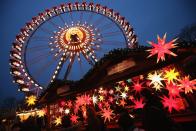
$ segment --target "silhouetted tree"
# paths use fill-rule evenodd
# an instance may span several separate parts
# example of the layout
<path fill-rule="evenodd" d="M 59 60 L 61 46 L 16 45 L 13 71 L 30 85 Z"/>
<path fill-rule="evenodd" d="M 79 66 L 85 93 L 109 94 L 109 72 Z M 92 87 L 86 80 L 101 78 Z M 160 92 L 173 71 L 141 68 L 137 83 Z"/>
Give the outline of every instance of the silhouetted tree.
<path fill-rule="evenodd" d="M 187 26 L 184 28 L 182 30 L 178 36 L 180 40 L 188 42 L 192 42 L 196 41 L 196 23 L 194 24 L 193 24 L 189 26 Z"/>

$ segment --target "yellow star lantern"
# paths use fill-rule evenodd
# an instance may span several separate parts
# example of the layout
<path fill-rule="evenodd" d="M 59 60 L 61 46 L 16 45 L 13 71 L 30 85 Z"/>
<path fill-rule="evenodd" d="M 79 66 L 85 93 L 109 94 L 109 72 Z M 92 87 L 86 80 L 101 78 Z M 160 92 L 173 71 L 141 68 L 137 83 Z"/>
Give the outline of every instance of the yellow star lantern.
<path fill-rule="evenodd" d="M 30 106 L 35 105 L 35 104 L 37 100 L 36 96 L 32 95 L 30 97 L 29 95 L 26 99 L 26 102 L 28 106 Z"/>
<path fill-rule="evenodd" d="M 55 126 L 58 126 L 62 124 L 62 119 L 59 115 L 59 117 L 56 117 L 54 122 Z"/>
<path fill-rule="evenodd" d="M 129 87 L 127 85 L 124 87 L 124 91 L 127 92 L 129 91 Z"/>
<path fill-rule="evenodd" d="M 104 100 L 104 96 L 100 95 L 99 97 L 99 101 L 103 101 Z"/>
<path fill-rule="evenodd" d="M 37 114 L 38 117 L 44 117 L 46 112 L 44 111 L 46 110 L 41 109 L 43 110 L 39 110 Z"/>
<path fill-rule="evenodd" d="M 168 83 L 173 82 L 175 81 L 173 80 L 178 80 L 177 76 L 178 77 L 179 76 L 179 72 L 175 72 L 175 68 L 171 69 L 170 70 L 165 72 L 165 74 L 164 78 L 166 78 L 168 82 Z"/>

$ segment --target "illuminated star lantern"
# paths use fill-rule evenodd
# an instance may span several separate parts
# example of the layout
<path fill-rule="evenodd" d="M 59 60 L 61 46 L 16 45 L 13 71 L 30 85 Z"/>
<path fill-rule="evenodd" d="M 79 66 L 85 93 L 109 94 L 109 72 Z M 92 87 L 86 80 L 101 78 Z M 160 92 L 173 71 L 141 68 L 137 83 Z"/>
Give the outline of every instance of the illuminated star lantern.
<path fill-rule="evenodd" d="M 174 109 L 178 111 L 179 109 L 178 103 L 177 99 L 173 98 L 170 96 L 169 98 L 165 96 L 162 98 L 162 103 L 165 108 L 168 108 L 168 110 L 171 114 L 172 110 L 173 109 Z"/>
<path fill-rule="evenodd" d="M 79 110 L 79 106 L 77 105 L 75 105 L 74 109 L 74 113 L 77 114 Z"/>
<path fill-rule="evenodd" d="M 166 69 L 165 73 L 164 78 L 167 79 L 168 83 L 173 82 L 175 81 L 173 80 L 178 80 L 177 76 L 178 77 L 179 76 L 179 72 L 175 72 L 175 67 L 174 69 L 170 69 L 168 72 Z"/>
<path fill-rule="evenodd" d="M 110 96 L 108 100 L 109 100 L 110 103 L 113 103 L 114 100 L 113 97 Z"/>
<path fill-rule="evenodd" d="M 58 126 L 62 124 L 62 119 L 59 115 L 59 117 L 56 117 L 54 122 L 55 126 Z"/>
<path fill-rule="evenodd" d="M 44 117 L 45 115 L 45 110 L 41 109 L 43 110 L 38 111 L 38 115 L 37 113 L 38 117 Z"/>
<path fill-rule="evenodd" d="M 166 83 L 166 88 L 167 88 L 169 92 L 169 96 L 174 96 L 172 97 L 180 96 L 179 92 L 180 94 L 180 90 L 179 86 L 174 83 Z"/>
<path fill-rule="evenodd" d="M 166 42 L 166 34 L 162 37 L 164 38 L 159 38 L 161 37 L 157 36 L 158 42 L 157 44 L 153 42 L 148 42 L 152 47 L 153 45 L 153 48 L 148 50 L 146 50 L 150 52 L 150 55 L 147 57 L 150 57 L 156 54 L 158 55 L 157 60 L 157 64 L 161 58 L 162 61 L 166 60 L 165 59 L 165 54 L 171 55 L 173 56 L 177 56 L 176 54 L 169 50 L 175 48 L 176 46 L 175 42 L 176 42 L 177 39 L 173 39 L 173 40 L 167 43 Z"/>
<path fill-rule="evenodd" d="M 72 115 L 71 114 L 70 119 L 72 123 L 77 123 L 78 122 L 78 118 L 80 118 L 76 115 Z"/>
<path fill-rule="evenodd" d="M 104 104 L 106 108 L 110 107 L 110 104 L 108 102 L 104 102 Z"/>
<path fill-rule="evenodd" d="M 142 86 L 143 83 L 139 83 L 139 82 L 138 80 L 135 84 L 133 81 L 133 87 L 137 94 L 138 93 L 142 90 L 143 87 Z"/>
<path fill-rule="evenodd" d="M 148 78 L 147 79 L 151 81 L 150 84 L 151 86 L 153 83 L 153 88 L 157 89 L 155 90 L 160 90 L 160 87 L 161 89 L 163 85 L 161 81 L 165 79 L 162 78 L 162 73 L 158 74 L 157 74 L 156 70 L 154 74 L 149 73 L 148 76 Z"/>
<path fill-rule="evenodd" d="M 129 91 L 129 87 L 127 85 L 124 87 L 124 91 L 127 92 Z"/>
<path fill-rule="evenodd" d="M 108 109 L 104 108 L 103 110 L 102 108 L 102 116 L 104 119 L 104 124 L 108 119 L 109 123 L 111 119 L 113 119 L 112 115 L 114 115 L 113 110 L 112 111 L 109 107 Z"/>
<path fill-rule="evenodd" d="M 70 110 L 69 109 L 65 109 L 65 114 L 69 114 L 70 112 Z"/>
<path fill-rule="evenodd" d="M 139 109 L 144 107 L 145 103 L 143 103 L 143 99 L 139 99 L 137 100 L 136 98 L 134 101 L 133 99 L 133 103 L 136 105 L 134 105 L 134 109 Z"/>
<path fill-rule="evenodd" d="M 67 102 L 67 105 L 70 109 L 72 106 L 72 102 L 70 100 Z"/>
<path fill-rule="evenodd" d="M 100 95 L 99 97 L 99 101 L 103 101 L 104 100 L 104 96 Z"/>
<path fill-rule="evenodd" d="M 82 96 L 78 96 L 77 98 L 76 96 L 76 104 L 79 106 L 81 106 L 85 104 L 85 101 L 83 97 Z"/>
<path fill-rule="evenodd" d="M 122 92 L 120 96 L 124 99 L 128 98 L 127 97 L 127 94 L 124 92 Z"/>
<path fill-rule="evenodd" d="M 119 85 L 115 87 L 116 91 L 116 92 L 120 92 L 121 90 L 120 86 Z"/>
<path fill-rule="evenodd" d="M 109 90 L 109 94 L 113 94 L 115 92 L 112 90 L 113 89 Z"/>
<path fill-rule="evenodd" d="M 26 99 L 26 102 L 28 106 L 36 105 L 35 104 L 35 103 L 37 100 L 36 96 L 32 95 L 30 97 L 29 95 Z"/>
<path fill-rule="evenodd" d="M 120 106 L 124 107 L 126 103 L 123 98 L 121 101 L 120 99 Z"/>
<path fill-rule="evenodd" d="M 59 109 L 60 114 L 61 113 L 65 110 L 61 107 Z"/>
<path fill-rule="evenodd" d="M 83 95 L 83 98 L 85 103 L 83 104 L 88 105 L 91 103 L 91 99 L 90 95 L 85 95 L 87 94 Z"/>
<path fill-rule="evenodd" d="M 184 89 L 186 95 L 188 93 L 193 93 L 193 89 L 194 91 L 196 88 L 195 84 L 196 86 L 196 79 L 192 80 L 190 80 L 189 76 L 185 76 L 185 77 L 178 81 L 180 81 L 180 87 Z"/>
<path fill-rule="evenodd" d="M 92 100 L 94 105 L 97 104 L 98 101 L 97 96 L 93 95 Z"/>

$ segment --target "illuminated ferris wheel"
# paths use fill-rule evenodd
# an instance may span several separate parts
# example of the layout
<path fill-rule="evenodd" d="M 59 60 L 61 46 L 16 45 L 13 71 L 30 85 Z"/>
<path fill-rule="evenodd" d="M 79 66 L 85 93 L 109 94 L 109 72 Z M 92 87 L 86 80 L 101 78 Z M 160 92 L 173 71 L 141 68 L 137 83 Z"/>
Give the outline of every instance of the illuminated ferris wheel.
<path fill-rule="evenodd" d="M 46 10 L 35 17 L 23 27 L 18 35 L 17 35 L 12 47 L 10 60 L 11 72 L 14 78 L 14 82 L 20 85 L 20 90 L 26 92 L 34 92 L 38 93 L 40 90 L 45 88 L 56 79 L 67 79 L 72 80 L 79 79 L 107 52 L 115 48 L 132 48 L 136 47 L 137 39 L 132 27 L 124 17 L 120 16 L 118 12 L 112 11 L 114 10 L 100 5 L 91 3 L 87 4 L 86 2 L 80 3 L 73 3 L 75 4 L 69 3 L 60 5 Z"/>

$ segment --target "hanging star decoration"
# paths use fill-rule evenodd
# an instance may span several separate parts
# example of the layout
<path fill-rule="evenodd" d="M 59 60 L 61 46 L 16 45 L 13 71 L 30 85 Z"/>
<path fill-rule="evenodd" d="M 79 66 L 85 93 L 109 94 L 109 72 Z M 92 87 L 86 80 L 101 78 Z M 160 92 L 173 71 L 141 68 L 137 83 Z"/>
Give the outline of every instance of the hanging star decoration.
<path fill-rule="evenodd" d="M 174 82 L 174 80 L 178 80 L 177 76 L 178 77 L 179 76 L 179 72 L 176 72 L 175 69 L 176 68 L 170 69 L 168 72 L 166 69 L 164 77 L 170 84 L 170 82 Z"/>
<path fill-rule="evenodd" d="M 129 91 L 129 87 L 127 85 L 124 87 L 124 91 L 127 92 Z"/>
<path fill-rule="evenodd" d="M 66 108 L 68 109 L 65 109 L 65 114 L 69 114 L 70 113 L 70 109 Z"/>
<path fill-rule="evenodd" d="M 176 96 L 180 96 L 180 89 L 178 85 L 174 83 L 170 82 L 172 83 L 166 83 L 166 90 L 167 88 L 169 92 L 169 96 L 176 97 Z"/>
<path fill-rule="evenodd" d="M 36 96 L 32 95 L 30 97 L 29 95 L 26 99 L 26 102 L 28 106 L 30 106 L 35 105 L 35 104 L 37 100 Z"/>
<path fill-rule="evenodd" d="M 110 103 L 113 103 L 114 99 L 114 98 L 110 96 L 109 99 L 108 99 Z"/>
<path fill-rule="evenodd" d="M 74 113 L 77 114 L 79 110 L 79 106 L 76 104 L 74 108 Z"/>
<path fill-rule="evenodd" d="M 150 73 L 148 74 L 148 78 L 147 79 L 151 81 L 150 84 L 151 85 L 153 85 L 153 87 L 151 87 L 156 89 L 156 91 L 161 89 L 163 85 L 161 81 L 165 79 L 162 78 L 162 73 L 160 73 L 158 74 L 155 70 L 154 74 Z"/>
<path fill-rule="evenodd" d="M 157 64 L 161 58 L 162 61 L 166 60 L 165 59 L 165 54 L 171 55 L 173 56 L 177 56 L 176 54 L 169 50 L 175 48 L 176 48 L 176 44 L 175 43 L 177 39 L 174 39 L 167 43 L 166 42 L 166 34 L 162 37 L 164 38 L 160 38 L 158 34 L 158 37 L 157 35 L 158 43 L 156 43 L 148 41 L 148 42 L 153 48 L 148 50 L 146 50 L 150 52 L 150 55 L 147 57 L 150 57 L 156 54 L 158 55 L 157 60 Z"/>
<path fill-rule="evenodd" d="M 143 87 L 142 86 L 143 83 L 140 83 L 138 79 L 137 82 L 133 82 L 133 86 L 132 86 L 137 94 L 138 93 L 142 90 Z"/>
<path fill-rule="evenodd" d="M 77 106 L 81 106 L 85 104 L 85 101 L 83 97 L 81 96 L 77 96 L 76 98 L 76 102 Z"/>
<path fill-rule="evenodd" d="M 99 97 L 99 101 L 103 101 L 104 100 L 104 96 L 100 95 Z"/>
<path fill-rule="evenodd" d="M 126 99 L 127 97 L 127 93 L 126 92 L 122 92 L 120 96 L 123 98 L 121 99 Z"/>
<path fill-rule="evenodd" d="M 97 96 L 93 95 L 92 100 L 94 105 L 97 104 L 98 100 Z"/>
<path fill-rule="evenodd" d="M 120 99 L 120 104 L 119 105 L 123 107 L 127 104 L 126 103 L 123 98 L 121 101 Z"/>
<path fill-rule="evenodd" d="M 91 99 L 90 95 L 83 94 L 85 95 L 83 95 L 84 103 L 85 105 L 89 105 L 91 103 Z"/>
<path fill-rule="evenodd" d="M 113 119 L 112 115 L 113 116 L 114 115 L 113 110 L 112 110 L 109 108 L 106 109 L 105 107 L 103 110 L 102 108 L 102 116 L 104 119 L 104 124 L 108 119 L 109 123 L 111 119 Z"/>
<path fill-rule="evenodd" d="M 191 81 L 189 76 L 185 76 L 185 77 L 180 80 L 179 79 L 180 85 L 180 86 L 183 90 L 184 88 L 185 94 L 189 93 L 193 93 L 193 90 L 196 90 L 196 79 L 192 80 Z"/>
<path fill-rule="evenodd" d="M 39 109 L 37 116 L 40 117 L 44 117 L 46 112 L 45 111 L 44 109 L 40 110 Z"/>
<path fill-rule="evenodd" d="M 75 115 L 71 115 L 70 118 L 71 122 L 73 123 L 77 123 L 79 118 L 78 116 L 74 114 Z"/>
<path fill-rule="evenodd" d="M 115 86 L 116 92 L 120 92 L 121 91 L 121 87 L 118 85 L 119 86 Z"/>
<path fill-rule="evenodd" d="M 70 100 L 67 102 L 67 105 L 70 109 L 72 106 L 72 102 Z"/>
<path fill-rule="evenodd" d="M 60 114 L 61 113 L 65 112 L 64 111 L 64 110 L 61 106 L 59 109 Z"/>
<path fill-rule="evenodd" d="M 114 90 L 110 89 L 109 92 L 109 93 L 111 96 L 114 92 Z"/>
<path fill-rule="evenodd" d="M 133 100 L 134 106 L 133 105 L 134 109 L 139 109 L 144 107 L 145 103 L 144 103 L 142 98 L 140 99 L 135 99 Z"/>
<path fill-rule="evenodd" d="M 171 113 L 173 109 L 177 110 L 178 112 L 179 108 L 177 99 L 170 96 L 169 97 L 165 96 L 163 96 L 162 99 L 162 103 L 164 107 L 164 108 L 168 108 L 168 111 Z"/>
<path fill-rule="evenodd" d="M 54 122 L 55 126 L 58 126 L 62 124 L 62 119 L 59 115 L 59 117 L 56 117 Z"/>

